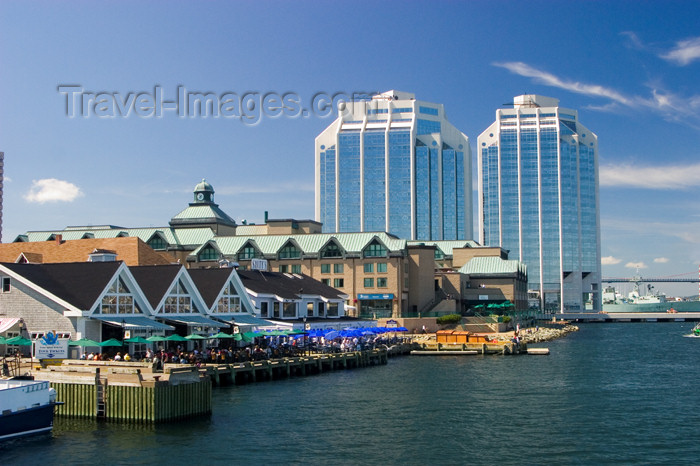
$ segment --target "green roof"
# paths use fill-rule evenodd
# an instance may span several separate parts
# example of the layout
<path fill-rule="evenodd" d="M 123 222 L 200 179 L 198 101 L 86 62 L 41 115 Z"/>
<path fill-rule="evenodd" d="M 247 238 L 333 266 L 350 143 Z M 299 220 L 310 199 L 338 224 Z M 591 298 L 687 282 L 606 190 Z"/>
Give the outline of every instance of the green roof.
<path fill-rule="evenodd" d="M 441 250 L 444 254 L 449 256 L 453 255 L 453 249 L 458 248 L 472 248 L 479 247 L 478 243 L 472 240 L 452 240 L 430 241 L 419 241 L 413 240 L 406 243 L 409 245 L 418 245 L 435 246 Z"/>
<path fill-rule="evenodd" d="M 459 273 L 470 275 L 488 275 L 526 273 L 526 266 L 522 262 L 515 260 L 506 260 L 493 256 L 486 257 L 474 257 L 466 264 L 459 269 Z"/>
<path fill-rule="evenodd" d="M 171 224 L 186 223 L 193 221 L 200 223 L 204 221 L 212 221 L 218 223 L 223 223 L 231 225 L 236 225 L 235 221 L 227 214 L 220 209 L 216 204 L 206 204 L 202 205 L 191 205 L 171 218 Z"/>
<path fill-rule="evenodd" d="M 121 236 L 137 237 L 147 243 L 157 232 L 165 239 L 169 246 L 199 246 L 215 236 L 212 229 L 208 227 L 196 228 L 183 228 L 175 229 L 170 227 L 150 228 L 128 228 L 114 227 L 114 229 L 106 229 L 102 227 L 95 229 L 91 227 L 71 227 L 71 230 L 44 231 L 29 232 L 25 235 L 18 235 L 27 241 L 32 242 L 48 241 L 52 236 L 61 235 L 63 240 L 77 240 L 82 238 L 87 234 L 97 239 L 115 238 Z"/>
<path fill-rule="evenodd" d="M 217 236 L 212 240 L 224 256 L 232 256 L 237 254 L 248 241 L 254 244 L 263 255 L 274 255 L 289 241 L 296 244 L 301 249 L 303 254 L 318 254 L 323 247 L 333 238 L 346 253 L 359 254 L 368 246 L 375 237 L 388 248 L 388 253 L 402 251 L 406 248 L 406 240 L 397 238 L 384 232 L 367 233 L 336 233 L 314 234 L 284 235 L 234 236 Z M 196 256 L 204 245 L 191 252 L 191 256 Z"/>

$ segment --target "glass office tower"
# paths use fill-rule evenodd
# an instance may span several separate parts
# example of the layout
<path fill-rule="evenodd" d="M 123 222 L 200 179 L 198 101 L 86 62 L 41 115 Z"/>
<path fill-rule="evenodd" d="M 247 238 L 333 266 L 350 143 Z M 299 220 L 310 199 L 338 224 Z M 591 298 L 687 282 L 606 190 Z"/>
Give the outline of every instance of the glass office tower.
<path fill-rule="evenodd" d="M 333 123 L 316 138 L 315 157 L 315 219 L 323 223 L 323 233 L 385 231 L 404 239 L 419 240 L 459 240 L 472 238 L 472 212 L 471 155 L 468 138 L 446 120 L 443 105 L 415 100 L 414 94 L 389 90 L 364 101 L 348 103 Z"/>
<path fill-rule="evenodd" d="M 486 246 L 500 246 L 509 251 L 509 259 L 519 259 L 527 265 L 530 305 L 549 312 L 601 311 L 600 223 L 599 216 L 597 136 L 580 123 L 576 111 L 559 107 L 558 99 L 532 95 L 523 95 L 515 98 L 513 108 L 496 110 L 496 121 L 478 137 L 478 178 L 479 242 Z"/>

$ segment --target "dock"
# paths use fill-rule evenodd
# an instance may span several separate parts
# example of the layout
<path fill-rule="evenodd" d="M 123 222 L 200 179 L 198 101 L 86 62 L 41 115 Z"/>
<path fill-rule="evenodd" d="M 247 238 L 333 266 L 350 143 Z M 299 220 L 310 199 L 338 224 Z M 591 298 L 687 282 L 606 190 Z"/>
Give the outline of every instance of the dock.
<path fill-rule="evenodd" d="M 527 345 L 520 343 L 498 341 L 487 343 L 463 343 L 459 344 L 451 343 L 423 343 L 420 348 L 411 351 L 410 355 L 431 355 L 435 356 L 444 355 L 473 355 L 500 354 L 504 355 L 527 354 Z"/>
<path fill-rule="evenodd" d="M 553 317 L 558 321 L 562 320 L 574 322 L 608 323 L 617 322 L 696 322 L 700 321 L 700 312 L 677 312 L 673 313 L 669 312 L 605 312 L 597 313 L 589 312 L 585 313 L 566 313 L 538 316 L 539 320 L 551 321 Z"/>
<path fill-rule="evenodd" d="M 410 346 L 397 347 L 328 354 L 313 354 L 306 356 L 225 364 L 203 364 L 199 366 L 184 364 L 166 364 L 162 371 L 156 370 L 155 365 L 149 362 L 127 362 L 64 360 L 60 365 L 51 365 L 40 368 L 34 367 L 33 374 L 36 380 L 47 380 L 56 391 L 57 399 L 65 404 L 56 407 L 56 416 L 95 418 L 121 422 L 152 423 L 173 421 L 212 413 L 212 387 L 268 381 L 290 377 L 307 376 L 335 370 L 343 370 L 387 364 L 389 356 L 408 353 Z"/>

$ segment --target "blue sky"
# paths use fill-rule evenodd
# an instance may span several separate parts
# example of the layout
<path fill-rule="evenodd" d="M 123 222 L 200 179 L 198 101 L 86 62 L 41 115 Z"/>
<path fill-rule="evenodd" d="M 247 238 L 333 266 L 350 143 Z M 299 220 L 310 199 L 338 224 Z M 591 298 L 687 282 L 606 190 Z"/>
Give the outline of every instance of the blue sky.
<path fill-rule="evenodd" d="M 85 93 L 153 94 L 159 85 L 165 100 L 176 98 L 179 85 L 191 92 L 235 93 L 239 97 L 249 93 L 299 96 L 299 108 L 309 108 L 313 95 L 396 90 L 412 92 L 420 99 L 445 104 L 448 119 L 469 137 L 474 151 L 477 136 L 493 121 L 496 109 L 519 94 L 532 93 L 559 98 L 561 106 L 579 110 L 580 121 L 599 136 L 603 276 L 631 276 L 639 265 L 642 276 L 694 275 L 700 261 L 700 5 L 698 1 L 659 1 L 281 2 L 165 2 L 3 1 L 0 5 L 0 150 L 5 152 L 3 241 L 10 241 L 27 230 L 58 229 L 70 225 L 163 226 L 190 201 L 193 186 L 204 177 L 214 186 L 219 206 L 239 221 L 261 222 L 266 209 L 272 217 L 313 218 L 314 138 L 333 120 L 332 116 L 285 114 L 244 121 L 233 117 L 180 118 L 175 111 L 139 116 L 135 110 L 108 118 L 104 101 L 98 114 L 66 116 L 66 97 L 57 87 L 76 84 Z M 681 286 L 657 285 L 670 293 L 696 293 L 698 284 Z"/>

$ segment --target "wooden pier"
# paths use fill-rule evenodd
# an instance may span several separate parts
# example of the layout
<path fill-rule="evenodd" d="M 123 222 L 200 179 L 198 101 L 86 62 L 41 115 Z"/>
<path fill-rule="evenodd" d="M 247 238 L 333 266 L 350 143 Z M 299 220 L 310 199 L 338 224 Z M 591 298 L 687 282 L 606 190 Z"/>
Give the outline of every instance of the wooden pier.
<path fill-rule="evenodd" d="M 402 346 L 391 351 L 383 349 L 327 354 L 314 354 L 307 356 L 226 364 L 205 364 L 198 367 L 192 365 L 166 364 L 162 371 L 156 371 L 153 363 L 64 360 L 60 366 L 50 366 L 34 370 L 35 380 L 47 380 L 56 391 L 57 399 L 65 403 L 56 408 L 56 415 L 86 418 L 100 418 L 108 420 L 128 422 L 164 422 L 212 413 L 212 387 L 266 381 L 290 377 L 311 375 L 333 370 L 348 369 L 387 364 L 390 354 L 405 354 L 410 348 Z"/>
<path fill-rule="evenodd" d="M 523 343 L 505 342 L 500 341 L 488 343 L 463 343 L 459 344 L 453 343 L 425 343 L 421 345 L 420 349 L 415 349 L 410 352 L 411 355 L 473 355 L 500 354 L 504 355 L 527 354 L 528 352 L 527 345 Z"/>

